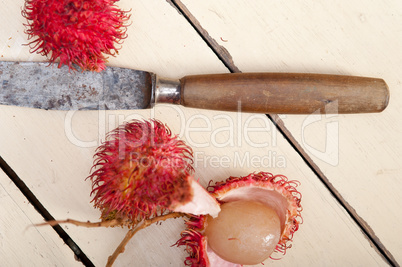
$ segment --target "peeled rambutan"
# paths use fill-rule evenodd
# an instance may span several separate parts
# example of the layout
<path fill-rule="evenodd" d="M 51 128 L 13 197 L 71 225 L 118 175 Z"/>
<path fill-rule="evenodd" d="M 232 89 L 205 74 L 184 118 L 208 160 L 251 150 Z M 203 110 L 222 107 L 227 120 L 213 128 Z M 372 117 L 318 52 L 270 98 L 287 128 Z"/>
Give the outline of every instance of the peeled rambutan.
<path fill-rule="evenodd" d="M 105 69 L 106 55 L 115 55 L 118 49 L 115 45 L 120 44 L 126 37 L 127 22 L 129 18 L 128 12 L 120 10 L 115 4 L 119 0 L 26 0 L 22 15 L 29 21 L 25 24 L 28 39 L 33 39 L 29 44 L 32 51 L 47 57 L 52 64 L 59 58 L 59 67 L 65 64 L 71 69 L 74 69 L 73 64 L 78 65 L 82 70 L 99 71 Z"/>
<path fill-rule="evenodd" d="M 215 219 L 208 215 L 192 216 L 186 223 L 187 229 L 183 232 L 181 237 L 176 244 L 180 246 L 185 246 L 189 255 L 184 263 L 189 266 L 226 266 L 230 267 L 257 264 L 270 257 L 273 252 L 284 254 L 289 245 L 302 220 L 300 213 L 302 209 L 300 204 L 301 194 L 296 190 L 297 182 L 288 180 L 285 176 L 279 175 L 275 176 L 266 172 L 262 172 L 242 177 L 230 177 L 226 181 L 217 183 L 209 188 L 210 193 L 221 203 L 221 211 Z"/>
<path fill-rule="evenodd" d="M 102 211 L 101 217 L 102 221 L 118 219 L 130 227 L 134 227 L 141 221 L 162 215 L 167 211 L 188 212 L 195 214 L 219 213 L 219 205 L 191 176 L 193 171 L 192 162 L 192 149 L 171 133 L 170 129 L 159 121 L 140 121 L 134 120 L 123 125 L 108 134 L 106 140 L 97 150 L 92 174 L 88 177 L 92 180 L 94 206 Z M 195 203 L 197 198 L 203 198 L 198 207 Z"/>

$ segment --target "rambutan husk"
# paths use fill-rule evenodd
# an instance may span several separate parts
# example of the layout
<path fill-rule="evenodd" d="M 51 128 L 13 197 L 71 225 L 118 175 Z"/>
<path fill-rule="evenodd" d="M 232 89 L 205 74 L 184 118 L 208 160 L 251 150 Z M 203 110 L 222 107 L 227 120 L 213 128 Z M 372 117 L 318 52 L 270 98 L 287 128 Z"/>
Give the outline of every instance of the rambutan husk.
<path fill-rule="evenodd" d="M 29 44 L 31 53 L 37 53 L 48 58 L 49 62 L 53 63 L 59 60 L 59 67 L 66 65 L 71 69 L 75 69 L 73 64 L 78 65 L 83 71 L 87 70 L 100 72 L 106 68 L 107 55 L 115 56 L 119 49 L 118 45 L 127 37 L 126 33 L 130 16 L 127 11 L 120 10 L 115 4 L 118 0 L 26 0 L 22 12 L 22 16 L 27 19 L 27 23 L 24 24 L 26 28 L 25 32 L 28 36 Z"/>
<path fill-rule="evenodd" d="M 124 124 L 111 132 L 106 136 L 106 140 L 96 151 L 92 174 L 88 177 L 92 182 L 92 193 L 94 206 L 102 211 L 101 220 L 105 221 L 117 219 L 125 221 L 126 225 L 132 228 L 139 222 L 162 214 L 171 206 L 178 205 L 174 202 L 187 202 L 191 200 L 192 193 L 189 181 L 193 170 L 192 165 L 192 150 L 182 141 L 172 135 L 170 129 L 157 120 L 140 122 L 136 120 Z"/>
<path fill-rule="evenodd" d="M 279 217 L 281 228 L 281 233 L 279 241 L 276 246 L 275 251 L 269 258 L 279 259 L 275 256 L 284 255 L 287 249 L 291 247 L 290 242 L 292 242 L 293 234 L 297 231 L 302 220 L 301 214 L 302 208 L 300 204 L 301 200 L 301 194 L 295 189 L 298 185 L 298 181 L 289 181 L 284 175 L 276 175 L 266 172 L 259 172 L 243 177 L 231 177 L 222 182 L 218 182 L 214 185 L 209 185 L 208 190 L 220 203 L 224 203 L 241 200 L 256 201 L 264 204 L 275 210 Z M 232 263 L 224 260 L 209 248 L 205 230 L 208 225 L 207 220 L 207 216 L 201 215 L 197 216 L 191 216 L 186 222 L 186 230 L 182 232 L 181 237 L 176 244 L 178 246 L 184 246 L 189 255 L 184 262 L 188 266 L 208 266 L 212 267 L 217 266 L 241 266 L 240 264 Z"/>
<path fill-rule="evenodd" d="M 123 125 L 108 134 L 106 140 L 97 150 L 92 174 L 88 177 L 92 182 L 93 203 L 96 208 L 100 209 L 102 213 L 101 217 L 102 221 L 106 221 L 118 219 L 131 228 L 135 227 L 139 222 L 174 211 L 198 214 L 219 213 L 219 206 L 217 201 L 206 192 L 192 177 L 192 149 L 177 137 L 173 135 L 168 127 L 157 120 L 143 121 L 134 120 Z M 206 201 L 195 201 L 200 198 Z M 196 203 L 200 203 L 198 210 Z"/>

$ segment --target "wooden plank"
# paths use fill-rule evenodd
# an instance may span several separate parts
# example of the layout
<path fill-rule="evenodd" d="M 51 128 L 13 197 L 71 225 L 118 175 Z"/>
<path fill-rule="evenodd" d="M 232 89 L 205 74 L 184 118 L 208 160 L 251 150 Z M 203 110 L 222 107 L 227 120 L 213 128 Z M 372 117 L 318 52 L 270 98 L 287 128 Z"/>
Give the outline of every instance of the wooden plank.
<path fill-rule="evenodd" d="M 205 187 L 209 180 L 219 181 L 233 175 L 244 175 L 254 171 L 267 171 L 284 174 L 303 183 L 299 190 L 303 193 L 304 223 L 294 239 L 293 247 L 281 261 L 275 262 L 269 260 L 265 263 L 288 266 L 320 265 L 333 266 L 345 265 L 386 266 L 385 262 L 370 245 L 353 221 L 311 171 L 299 156 L 277 131 L 265 115 L 242 114 L 184 108 L 175 106 L 159 105 L 153 109 L 137 111 L 112 111 L 102 112 L 92 111 L 64 112 L 35 110 L 6 106 L 0 107 L 0 139 L 1 155 L 25 182 L 54 217 L 61 219 L 67 218 L 96 221 L 101 214 L 91 206 L 90 183 L 85 180 L 92 164 L 92 156 L 97 145 L 104 139 L 105 133 L 124 121 L 136 118 L 156 118 L 166 123 L 189 144 L 194 147 L 196 158 L 196 176 Z M 129 67 L 153 71 L 168 77 L 177 78 L 187 74 L 227 72 L 224 66 L 187 22 L 167 1 L 120 1 L 120 5 L 126 9 L 133 9 L 133 23 L 119 56 L 110 60 L 110 65 Z M 182 266 L 185 254 L 182 248 L 171 247 L 183 229 L 183 220 L 171 220 L 140 232 L 129 244 L 124 254 L 119 257 L 116 266 Z M 97 266 L 105 265 L 107 259 L 123 238 L 128 229 L 114 228 L 89 229 L 66 225 L 62 226 L 93 262 Z M 29 54 L 25 47 L 10 44 L 0 51 L 9 60 L 43 59 Z M 23 37 L 20 19 L 8 14 L 17 14 L 16 4 L 13 12 L 9 10 L 2 17 L 8 23 L 10 32 L 3 34 Z"/>
<path fill-rule="evenodd" d="M 34 227 L 33 224 L 43 219 L 41 217 L 34 208 L 5 174 L 0 169 L 0 212 L 2 215 L 0 218 L 0 257 L 2 260 L 2 266 L 27 266 L 33 264 L 43 266 L 49 266 L 53 265 L 62 266 L 82 266 L 82 264 L 74 259 L 74 254 L 70 248 L 64 243 L 52 228 L 46 227 Z"/>
<path fill-rule="evenodd" d="M 351 265 L 387 265 L 370 245 L 353 221 L 318 180 L 299 156 L 294 154 L 293 149 L 281 135 L 275 130 L 274 126 L 265 115 L 258 115 L 215 112 L 201 113 L 196 109 L 185 109 L 185 118 L 170 124 L 174 132 L 183 134 L 186 139 L 195 149 L 196 176 L 205 187 L 209 180 L 219 181 L 231 176 L 246 175 L 251 172 L 263 170 L 286 175 L 291 179 L 298 179 L 302 184 L 300 188 L 303 195 L 303 213 L 304 223 L 301 227 L 300 233 L 296 233 L 292 248 L 282 260 L 278 261 L 267 260 L 265 264 L 284 266 L 298 265 L 305 266 L 324 265 L 328 266 Z M 159 111 L 162 107 L 157 107 L 156 111 L 165 121 L 169 121 L 167 114 L 177 114 L 180 118 L 180 111 L 172 111 L 172 107 L 165 107 Z M 193 130 L 194 127 L 212 128 L 204 132 Z M 180 123 L 186 121 L 185 127 Z M 230 130 L 232 124 L 234 130 Z M 225 162 L 229 158 L 229 163 Z"/>
<path fill-rule="evenodd" d="M 399 48 L 402 42 L 401 26 L 400 2 L 371 1 L 370 3 L 341 1 L 336 3 L 308 3 L 292 1 L 269 2 L 261 1 L 246 2 L 240 1 L 233 1 L 229 4 L 206 1 L 201 2 L 184 0 L 184 4 L 214 40 L 228 50 L 236 67 L 245 72 L 260 71 L 285 72 L 307 72 L 341 74 L 378 77 L 384 78 L 388 82 L 391 92 L 391 101 L 387 110 L 380 114 L 325 116 L 314 115 L 306 116 L 281 116 L 290 138 L 297 142 L 295 146 L 301 148 L 304 156 L 322 177 L 344 200 L 345 205 L 351 207 L 351 211 L 360 222 L 379 244 L 383 245 L 391 260 L 394 256 L 399 263 L 402 261 L 401 255 L 402 243 L 394 238 L 402 234 L 401 230 L 391 230 L 393 222 L 402 220 L 400 213 L 396 212 L 402 199 L 395 189 L 400 187 L 401 164 L 402 146 L 399 137 L 402 132 L 402 126 L 399 120 L 401 95 L 399 74 L 401 55 Z"/>

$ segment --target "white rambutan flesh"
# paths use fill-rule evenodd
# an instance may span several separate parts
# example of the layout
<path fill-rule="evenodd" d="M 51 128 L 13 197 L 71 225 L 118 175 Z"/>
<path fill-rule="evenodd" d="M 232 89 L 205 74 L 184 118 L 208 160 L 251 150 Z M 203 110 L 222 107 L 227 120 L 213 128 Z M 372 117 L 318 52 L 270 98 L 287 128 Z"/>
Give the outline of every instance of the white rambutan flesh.
<path fill-rule="evenodd" d="M 234 263 L 250 265 L 262 262 L 270 256 L 275 249 L 281 234 L 280 220 L 276 212 L 268 206 L 256 201 L 241 201 L 228 202 L 221 205 L 221 211 L 217 218 L 208 217 L 205 233 L 208 244 L 213 251 L 223 259 Z"/>

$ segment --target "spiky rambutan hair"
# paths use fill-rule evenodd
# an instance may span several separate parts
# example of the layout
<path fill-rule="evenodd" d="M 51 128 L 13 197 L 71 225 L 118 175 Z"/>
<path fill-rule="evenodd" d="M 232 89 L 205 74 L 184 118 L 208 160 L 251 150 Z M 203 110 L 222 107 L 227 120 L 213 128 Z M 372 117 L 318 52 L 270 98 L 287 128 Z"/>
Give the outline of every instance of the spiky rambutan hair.
<path fill-rule="evenodd" d="M 35 52 L 47 57 L 51 63 L 55 62 L 59 57 L 60 60 L 59 67 L 65 63 L 70 69 L 74 69 L 73 64 L 77 64 L 82 70 L 99 71 L 105 69 L 106 55 L 115 55 L 118 49 L 115 45 L 120 44 L 126 37 L 127 22 L 129 18 L 128 12 L 120 10 L 115 4 L 118 0 L 26 0 L 22 14 L 28 21 L 25 25 L 28 38 L 33 40 L 29 43 L 32 53 Z"/>
<path fill-rule="evenodd" d="M 173 135 L 167 126 L 156 120 L 144 121 L 133 120 L 123 125 L 108 134 L 106 141 L 97 149 L 92 173 L 88 178 L 92 180 L 94 206 L 102 211 L 102 220 L 120 219 L 126 221 L 129 227 L 133 227 L 139 222 L 162 214 L 166 211 L 174 209 L 177 205 L 191 201 L 194 192 L 191 187 L 192 160 L 192 151 L 190 147 Z"/>

